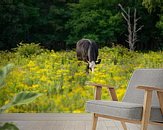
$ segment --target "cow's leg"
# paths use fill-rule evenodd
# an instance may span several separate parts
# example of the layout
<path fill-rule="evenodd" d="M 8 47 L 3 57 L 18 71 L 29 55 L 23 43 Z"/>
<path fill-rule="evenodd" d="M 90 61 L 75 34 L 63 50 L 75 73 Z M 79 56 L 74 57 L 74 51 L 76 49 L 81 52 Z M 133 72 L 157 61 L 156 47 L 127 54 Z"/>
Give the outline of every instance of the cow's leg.
<path fill-rule="evenodd" d="M 87 64 L 86 69 L 86 73 L 89 74 L 89 64 Z"/>
<path fill-rule="evenodd" d="M 80 61 L 80 63 L 79 61 L 77 65 L 80 66 L 82 65 L 82 61 Z"/>

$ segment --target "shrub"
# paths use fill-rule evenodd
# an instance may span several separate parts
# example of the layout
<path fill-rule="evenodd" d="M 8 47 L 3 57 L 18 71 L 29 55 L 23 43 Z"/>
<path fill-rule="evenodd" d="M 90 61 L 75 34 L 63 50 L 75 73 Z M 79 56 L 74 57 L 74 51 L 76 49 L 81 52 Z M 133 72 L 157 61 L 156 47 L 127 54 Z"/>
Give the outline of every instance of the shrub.
<path fill-rule="evenodd" d="M 29 43 L 19 43 L 17 48 L 14 48 L 14 49 L 18 55 L 25 57 L 30 57 L 32 55 L 37 55 L 42 53 L 43 51 L 42 47 L 38 44 L 33 43 L 27 44 Z"/>

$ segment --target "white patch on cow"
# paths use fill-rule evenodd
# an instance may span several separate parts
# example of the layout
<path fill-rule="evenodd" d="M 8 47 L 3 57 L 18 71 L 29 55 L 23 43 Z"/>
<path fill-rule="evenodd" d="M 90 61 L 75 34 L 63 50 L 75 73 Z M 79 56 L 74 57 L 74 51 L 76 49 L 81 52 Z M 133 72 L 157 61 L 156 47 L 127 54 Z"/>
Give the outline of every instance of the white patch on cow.
<path fill-rule="evenodd" d="M 91 45 L 92 43 L 93 42 L 89 39 L 84 39 L 84 38 L 81 40 L 87 40 Z"/>
<path fill-rule="evenodd" d="M 95 63 L 96 62 L 93 61 L 89 62 L 89 69 L 90 67 L 93 73 L 94 71 Z"/>

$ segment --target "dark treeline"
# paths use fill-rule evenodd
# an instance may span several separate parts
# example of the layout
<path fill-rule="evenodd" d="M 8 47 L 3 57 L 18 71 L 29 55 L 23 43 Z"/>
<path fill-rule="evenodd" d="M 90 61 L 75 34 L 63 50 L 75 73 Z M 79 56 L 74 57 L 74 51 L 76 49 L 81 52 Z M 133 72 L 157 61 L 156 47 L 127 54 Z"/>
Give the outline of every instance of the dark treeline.
<path fill-rule="evenodd" d="M 78 40 L 82 38 L 88 38 L 93 39 L 101 46 L 112 46 L 112 44 L 120 44 L 128 47 L 126 41 L 128 33 L 126 21 L 124 19 L 121 14 L 122 11 L 118 5 L 119 3 L 127 10 L 129 7 L 131 10 L 131 18 L 135 7 L 137 10 L 137 17 L 141 17 L 137 25 L 138 26 L 144 25 L 141 31 L 138 32 L 137 37 L 138 41 L 136 44 L 136 50 L 162 50 L 163 48 L 163 1 L 159 0 L 79 0 L 15 0 L 0 0 L 0 50 L 8 50 L 17 46 L 18 43 L 23 42 L 30 42 L 41 43 L 45 48 L 57 50 L 64 49 L 69 49 L 73 48 Z"/>

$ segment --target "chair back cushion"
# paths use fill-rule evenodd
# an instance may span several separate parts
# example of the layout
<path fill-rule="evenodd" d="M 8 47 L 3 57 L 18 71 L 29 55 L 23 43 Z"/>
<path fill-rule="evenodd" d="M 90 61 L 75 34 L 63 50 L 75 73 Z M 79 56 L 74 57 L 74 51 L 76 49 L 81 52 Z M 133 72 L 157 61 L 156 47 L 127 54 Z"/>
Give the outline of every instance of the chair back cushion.
<path fill-rule="evenodd" d="M 163 88 L 163 69 L 139 69 L 135 71 L 134 72 L 129 82 L 126 93 L 123 99 L 124 102 L 136 103 L 143 104 L 144 98 L 144 91 L 139 89 L 136 89 L 137 86 L 149 86 Z M 159 106 L 159 104 L 156 92 L 154 92 L 153 95 L 152 102 L 152 106 Z"/>

